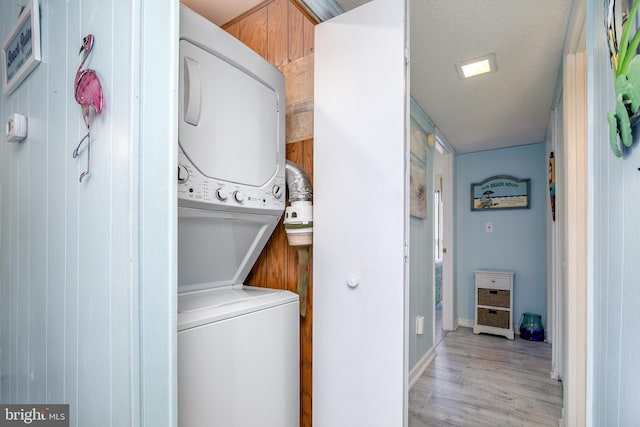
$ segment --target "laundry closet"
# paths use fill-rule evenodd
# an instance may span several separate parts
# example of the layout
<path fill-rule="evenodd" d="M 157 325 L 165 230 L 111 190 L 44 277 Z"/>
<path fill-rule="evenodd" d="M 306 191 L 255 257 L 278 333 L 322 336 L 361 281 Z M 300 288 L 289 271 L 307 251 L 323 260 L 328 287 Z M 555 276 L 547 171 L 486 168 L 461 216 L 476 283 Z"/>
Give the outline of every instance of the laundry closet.
<path fill-rule="evenodd" d="M 238 38 L 259 10 L 230 24 L 225 32 L 181 5 L 178 196 L 178 396 L 180 425 L 197 425 L 217 412 L 229 416 L 218 420 L 226 425 L 293 425 L 310 423 L 310 360 L 307 369 L 307 379 L 299 386 L 301 373 L 305 372 L 305 358 L 310 359 L 311 319 L 311 276 L 307 270 L 301 310 L 298 296 L 301 268 L 297 263 L 301 253 L 287 244 L 282 219 L 286 199 L 285 169 L 303 176 L 312 163 L 312 140 L 293 141 L 284 148 L 286 109 L 284 75 L 231 36 L 235 32 Z M 282 16 L 288 30 L 297 16 L 300 20 L 300 30 L 307 29 L 307 42 L 313 43 L 313 25 L 301 11 L 288 2 L 277 0 L 264 6 L 265 17 L 268 8 L 272 26 L 275 17 Z M 285 156 L 303 166 L 286 165 Z M 311 203 L 293 200 L 293 205 Z M 283 65 L 289 54 L 278 62 Z M 272 11 L 280 7 L 281 15 Z"/>

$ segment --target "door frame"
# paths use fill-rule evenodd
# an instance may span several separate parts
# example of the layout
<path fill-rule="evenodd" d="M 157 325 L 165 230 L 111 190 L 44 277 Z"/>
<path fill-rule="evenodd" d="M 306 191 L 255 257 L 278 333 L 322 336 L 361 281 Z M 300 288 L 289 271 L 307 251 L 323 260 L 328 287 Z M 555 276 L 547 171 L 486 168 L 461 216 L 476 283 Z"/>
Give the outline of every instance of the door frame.
<path fill-rule="evenodd" d="M 132 369 L 139 377 L 132 384 L 141 391 L 139 395 L 133 397 L 132 406 L 138 410 L 130 423 L 144 427 L 177 427 L 177 196 L 178 74 L 179 3 L 171 0 L 160 2 L 144 2 L 134 1 L 130 7 L 135 9 L 136 19 L 133 37 L 133 58 L 136 73 L 132 75 L 137 92 L 132 93 L 131 102 L 135 111 L 134 126 L 130 131 L 132 141 L 138 141 L 138 146 L 133 148 L 138 199 L 133 200 L 137 234 L 137 247 L 132 249 L 139 254 L 136 263 L 139 292 L 135 299 L 138 308 L 136 314 L 132 313 L 132 328 L 139 333 L 137 361 L 132 362 Z"/>
<path fill-rule="evenodd" d="M 454 241 L 454 184 L 453 180 L 455 167 L 454 158 L 455 150 L 436 126 L 435 132 L 436 144 L 436 148 L 442 156 L 442 196 L 443 212 L 442 216 L 443 222 L 443 232 L 442 277 L 442 299 L 443 303 L 442 312 L 443 329 L 447 331 L 452 331 L 458 328 L 458 322 L 454 320 L 455 312 L 454 307 L 455 295 L 453 283 L 454 283 L 454 264 L 455 260 Z"/>
<path fill-rule="evenodd" d="M 556 284 L 564 300 L 554 330 L 561 340 L 555 339 L 555 345 L 564 346 L 560 354 L 564 394 L 562 425 L 586 425 L 591 408 L 587 406 L 587 395 L 588 333 L 587 314 L 590 264 L 589 251 L 589 207 L 588 192 L 590 188 L 589 177 L 587 129 L 588 124 L 587 99 L 586 18 L 586 6 L 584 2 L 573 2 L 569 27 L 565 42 L 562 87 L 563 109 L 563 148 L 561 165 L 562 183 L 558 196 L 562 198 L 560 206 L 567 211 L 558 213 L 563 221 L 558 239 L 562 239 L 563 254 L 557 254 L 564 265 L 560 265 L 560 273 L 555 276 L 561 281 Z"/>
<path fill-rule="evenodd" d="M 586 421 L 587 312 L 587 263 L 588 259 L 587 240 L 587 210 L 588 206 L 587 193 L 587 160 L 586 127 L 587 123 L 586 110 L 586 52 L 578 52 L 566 56 L 564 89 L 566 154 L 565 161 L 567 213 L 566 230 L 564 237 L 567 251 L 566 264 L 567 289 L 566 294 L 566 330 L 571 333 L 566 334 L 567 349 L 564 380 L 565 396 L 564 414 L 566 425 L 585 425 Z"/>
<path fill-rule="evenodd" d="M 563 216 L 566 211 L 566 187 L 563 174 L 558 172 L 557 166 L 563 166 L 565 157 L 563 135 L 564 130 L 563 111 L 564 100 L 561 86 L 554 102 L 555 107 L 552 114 L 551 139 L 549 149 L 547 154 L 554 153 L 556 165 L 555 171 L 556 183 L 556 220 L 553 220 L 549 208 L 548 219 L 550 232 L 548 236 L 549 240 L 548 249 L 549 253 L 548 260 L 548 275 L 550 282 L 548 289 L 548 315 L 549 323 L 546 340 L 552 345 L 552 363 L 550 375 L 552 379 L 561 380 L 563 376 L 563 366 L 565 345 L 563 313 L 565 312 L 564 287 L 565 280 L 563 262 L 566 253 L 565 246 L 564 232 L 566 225 Z M 550 199 L 547 204 L 551 206 Z"/>

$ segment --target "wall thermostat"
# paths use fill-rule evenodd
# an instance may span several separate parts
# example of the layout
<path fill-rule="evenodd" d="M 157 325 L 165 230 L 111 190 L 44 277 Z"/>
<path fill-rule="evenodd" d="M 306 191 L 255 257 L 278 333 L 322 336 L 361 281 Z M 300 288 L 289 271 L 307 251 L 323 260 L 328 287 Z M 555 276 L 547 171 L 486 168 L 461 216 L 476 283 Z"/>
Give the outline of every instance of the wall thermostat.
<path fill-rule="evenodd" d="M 14 143 L 22 141 L 27 135 L 27 121 L 26 117 L 20 114 L 14 113 L 8 117 L 6 125 L 5 132 L 7 138 L 7 142 L 10 142 Z"/>

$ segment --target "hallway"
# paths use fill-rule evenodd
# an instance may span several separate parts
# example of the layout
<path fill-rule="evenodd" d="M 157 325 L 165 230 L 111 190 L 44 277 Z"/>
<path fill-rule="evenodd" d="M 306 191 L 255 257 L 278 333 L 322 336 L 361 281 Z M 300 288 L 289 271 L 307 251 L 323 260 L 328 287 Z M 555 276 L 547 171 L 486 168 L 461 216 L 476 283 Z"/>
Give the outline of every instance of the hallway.
<path fill-rule="evenodd" d="M 470 328 L 459 327 L 455 332 L 449 332 L 436 348 L 437 356 L 409 393 L 409 427 L 455 426 L 557 426 L 562 410 L 562 383 L 549 378 L 551 363 L 551 346 L 545 343 L 522 340 L 517 336 L 513 341 L 500 337 L 482 334 L 475 336 Z"/>

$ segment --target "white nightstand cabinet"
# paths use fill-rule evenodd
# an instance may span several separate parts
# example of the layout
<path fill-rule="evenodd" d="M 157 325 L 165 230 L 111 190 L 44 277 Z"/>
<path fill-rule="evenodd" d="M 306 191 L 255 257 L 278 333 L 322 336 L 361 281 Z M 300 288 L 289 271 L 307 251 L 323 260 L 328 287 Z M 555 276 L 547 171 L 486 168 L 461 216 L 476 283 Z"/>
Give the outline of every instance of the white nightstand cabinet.
<path fill-rule="evenodd" d="M 514 272 L 510 271 L 501 271 L 477 270 L 475 273 L 475 321 L 473 331 L 475 334 L 486 333 L 498 335 L 502 335 L 509 339 L 514 339 L 513 318 L 513 294 Z"/>

